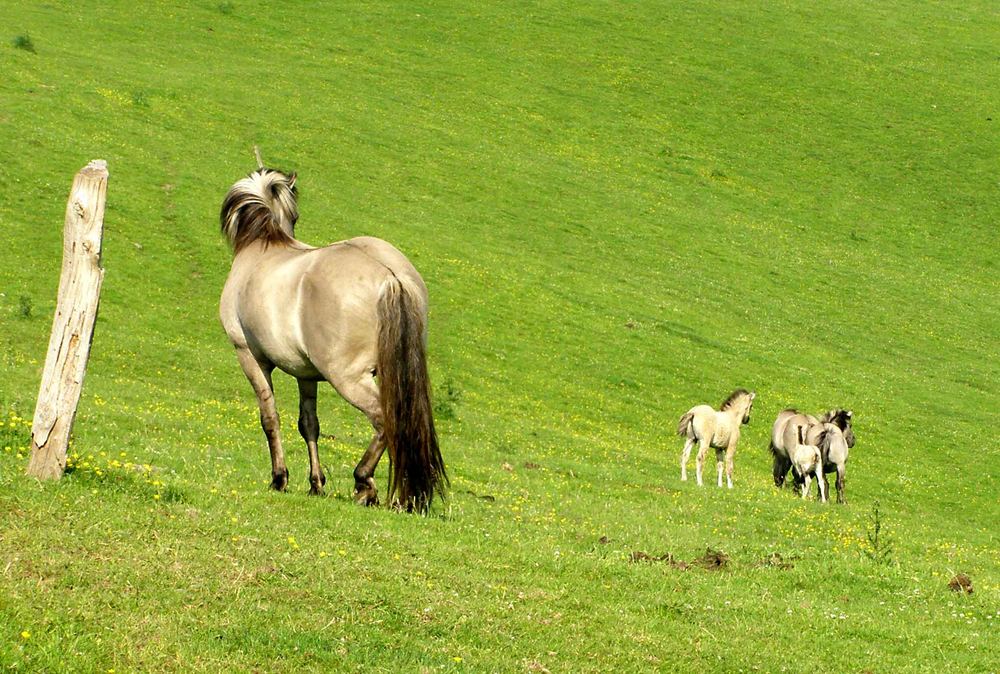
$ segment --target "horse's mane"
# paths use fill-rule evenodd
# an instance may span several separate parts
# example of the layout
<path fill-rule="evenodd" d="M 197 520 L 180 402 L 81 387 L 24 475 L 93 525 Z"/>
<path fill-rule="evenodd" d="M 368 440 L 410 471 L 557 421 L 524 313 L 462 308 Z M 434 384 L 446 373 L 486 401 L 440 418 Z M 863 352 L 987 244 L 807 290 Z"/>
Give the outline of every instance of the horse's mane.
<path fill-rule="evenodd" d="M 724 411 L 728 409 L 732 406 L 742 397 L 750 395 L 750 392 L 742 388 L 738 388 L 732 392 L 728 398 L 720 405 L 720 411 Z"/>
<path fill-rule="evenodd" d="M 291 245 L 295 243 L 294 228 L 298 218 L 296 179 L 295 173 L 288 175 L 272 169 L 262 168 L 235 183 L 230 189 L 223 202 L 220 214 L 221 231 L 227 237 L 236 253 L 256 241 L 261 241 L 266 245 Z"/>
<path fill-rule="evenodd" d="M 850 411 L 838 408 L 829 411 L 820 416 L 820 423 L 831 423 L 837 426 L 842 430 L 846 429 L 851 420 L 851 415 Z"/>

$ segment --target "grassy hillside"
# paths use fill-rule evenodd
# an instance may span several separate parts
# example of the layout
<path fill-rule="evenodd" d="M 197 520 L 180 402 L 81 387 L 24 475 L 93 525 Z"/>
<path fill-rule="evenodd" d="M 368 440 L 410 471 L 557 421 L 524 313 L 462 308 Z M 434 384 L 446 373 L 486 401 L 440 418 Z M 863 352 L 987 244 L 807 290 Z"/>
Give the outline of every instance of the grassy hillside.
<path fill-rule="evenodd" d="M 1000 582 L 997 415 L 1000 360 L 998 133 L 998 17 L 992 3 L 785 3 L 382 3 L 262 5 L 250 2 L 49 4 L 0 2 L 0 422 L 0 667 L 17 671 L 642 671 L 997 671 Z M 217 230 L 218 209 L 227 187 L 252 168 L 255 142 L 271 165 L 300 172 L 300 238 L 315 244 L 367 233 L 392 241 L 416 263 L 431 292 L 430 350 L 441 440 L 452 481 L 451 498 L 428 519 L 353 506 L 351 472 L 369 438 L 368 423 L 327 388 L 319 394 L 328 498 L 308 498 L 306 453 L 295 429 L 295 382 L 277 382 L 292 481 L 287 495 L 268 492 L 269 464 L 254 401 L 215 315 L 231 255 Z M 58 282 L 63 212 L 72 174 L 93 157 L 110 164 L 103 301 L 72 449 L 76 469 L 55 485 L 23 477 L 32 415 Z M 801 501 L 771 486 L 768 433 L 775 414 L 789 404 L 817 412 L 837 405 L 855 410 L 857 442 L 848 466 L 846 507 Z M 738 385 L 757 390 L 758 399 L 737 455 L 734 491 L 679 482 L 677 420 L 692 404 L 721 402 Z M 691 563 L 708 549 L 726 553 L 723 570 L 632 559 L 636 551 Z M 891 547 L 881 563 L 871 560 L 875 503 Z M 976 592 L 955 594 L 946 585 L 956 572 L 968 572 Z"/>

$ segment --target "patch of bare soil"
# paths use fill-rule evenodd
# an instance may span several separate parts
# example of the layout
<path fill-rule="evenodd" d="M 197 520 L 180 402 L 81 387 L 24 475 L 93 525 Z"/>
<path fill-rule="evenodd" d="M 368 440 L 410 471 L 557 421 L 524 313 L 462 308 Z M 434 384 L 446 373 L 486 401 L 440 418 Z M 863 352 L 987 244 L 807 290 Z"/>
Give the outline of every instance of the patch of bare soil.
<path fill-rule="evenodd" d="M 691 562 L 692 565 L 711 570 L 721 570 L 727 567 L 730 562 L 730 557 L 726 554 L 720 551 L 714 550 L 710 548 L 706 548 L 706 553 L 699 558 Z"/>
<path fill-rule="evenodd" d="M 962 592 L 966 594 L 973 594 L 973 586 L 970 577 L 964 573 L 959 573 L 950 580 L 948 584 L 949 589 L 956 592 Z"/>

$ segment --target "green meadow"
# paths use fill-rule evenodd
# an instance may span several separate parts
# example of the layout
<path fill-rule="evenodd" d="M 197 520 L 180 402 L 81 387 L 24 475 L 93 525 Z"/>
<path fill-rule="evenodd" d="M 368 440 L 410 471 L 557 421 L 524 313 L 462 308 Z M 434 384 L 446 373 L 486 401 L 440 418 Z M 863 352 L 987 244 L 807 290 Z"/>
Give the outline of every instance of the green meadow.
<path fill-rule="evenodd" d="M 994 2 L 578 2 L 86 3 L 0 2 L 0 670 L 31 672 L 235 671 L 614 672 L 1000 672 L 1000 441 L 1000 281 L 1000 21 Z M 328 478 L 326 497 L 310 497 L 294 379 L 275 376 L 291 479 L 288 493 L 269 492 L 270 465 L 254 399 L 217 319 L 217 301 L 232 258 L 217 221 L 228 186 L 254 168 L 254 143 L 270 166 L 299 172 L 299 238 L 315 245 L 363 234 L 384 238 L 403 250 L 422 273 L 431 294 L 429 348 L 438 430 L 451 481 L 449 495 L 427 518 L 353 505 L 351 472 L 371 436 L 367 421 L 326 386 L 320 389 L 321 456 Z M 57 483 L 25 477 L 31 423 L 58 287 L 66 199 L 74 172 L 96 157 L 110 169 L 104 241 L 105 279 L 93 348 L 71 446 L 72 470 Z M 847 466 L 847 505 L 822 504 L 773 487 L 768 443 L 771 421 L 788 405 L 816 413 L 838 406 L 854 410 L 856 443 Z M 736 455 L 735 489 L 717 489 L 710 459 L 706 487 L 680 481 L 678 418 L 696 403 L 718 405 L 737 386 L 759 393 Z M 958 572 L 970 576 L 972 594 L 948 589 Z"/>

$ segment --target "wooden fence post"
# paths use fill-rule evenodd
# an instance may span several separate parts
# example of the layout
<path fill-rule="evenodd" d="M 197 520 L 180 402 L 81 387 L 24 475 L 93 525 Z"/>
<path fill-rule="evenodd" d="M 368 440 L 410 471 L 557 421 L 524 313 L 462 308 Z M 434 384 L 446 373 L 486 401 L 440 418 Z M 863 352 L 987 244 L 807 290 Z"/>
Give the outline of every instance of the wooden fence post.
<path fill-rule="evenodd" d="M 75 175 L 66 210 L 62 268 L 55 315 L 32 426 L 32 451 L 27 474 L 42 479 L 59 479 L 65 470 L 69 439 L 77 409 L 90 350 L 104 272 L 101 266 L 101 251 L 108 173 L 105 160 L 93 160 Z"/>

